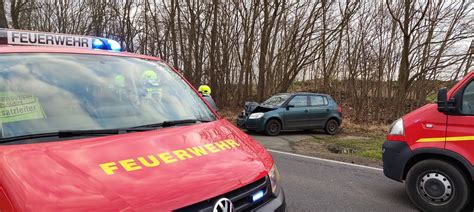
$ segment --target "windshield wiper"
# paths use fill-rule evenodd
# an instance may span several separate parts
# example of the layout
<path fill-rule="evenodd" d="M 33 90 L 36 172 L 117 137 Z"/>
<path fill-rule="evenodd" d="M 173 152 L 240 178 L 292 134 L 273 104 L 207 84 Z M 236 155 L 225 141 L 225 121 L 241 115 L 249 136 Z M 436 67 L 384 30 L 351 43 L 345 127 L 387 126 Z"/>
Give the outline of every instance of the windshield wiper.
<path fill-rule="evenodd" d="M 192 119 L 184 119 L 186 120 L 182 120 L 166 121 L 162 122 L 162 127 L 170 127 L 179 125 L 188 124 L 200 123 L 211 122 L 210 120 Z"/>
<path fill-rule="evenodd" d="M 210 122 L 210 120 L 188 119 L 183 120 L 166 121 L 159 123 L 139 126 L 135 127 L 115 129 L 108 129 L 86 130 L 63 130 L 55 132 L 34 134 L 3 138 L 0 138 L 0 143 L 4 143 L 22 140 L 35 139 L 53 137 L 64 138 L 82 136 L 103 136 L 108 135 L 121 134 L 131 132 L 148 131 L 153 130 L 157 128 L 162 128 L 176 126 L 178 125 Z"/>
<path fill-rule="evenodd" d="M 183 120 L 165 121 L 160 123 L 156 123 L 152 124 L 139 126 L 131 128 L 129 129 L 134 130 L 146 129 L 150 128 L 152 129 L 155 128 L 160 128 L 158 127 L 164 128 L 169 127 L 186 124 L 191 124 L 200 123 L 211 122 L 211 120 L 192 119 L 185 119 Z"/>
<path fill-rule="evenodd" d="M 33 139 L 43 138 L 54 137 L 63 138 L 81 136 L 95 136 L 106 135 L 119 134 L 123 132 L 126 132 L 126 130 L 116 129 L 100 129 L 98 130 L 63 130 L 55 132 L 45 133 L 34 134 L 18 136 L 3 138 L 0 139 L 0 143 L 3 143 L 15 141 Z"/>

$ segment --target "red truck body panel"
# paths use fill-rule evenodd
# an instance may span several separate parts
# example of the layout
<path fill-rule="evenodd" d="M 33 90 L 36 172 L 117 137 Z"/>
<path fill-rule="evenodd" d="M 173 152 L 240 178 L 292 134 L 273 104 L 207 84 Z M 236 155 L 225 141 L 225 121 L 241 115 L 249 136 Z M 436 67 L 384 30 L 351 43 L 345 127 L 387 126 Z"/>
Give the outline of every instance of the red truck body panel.
<path fill-rule="evenodd" d="M 474 116 L 462 115 L 447 115 L 438 111 L 437 104 L 428 104 L 408 114 L 403 117 L 405 129 L 405 136 L 402 138 L 393 138 L 397 136 L 388 135 L 388 140 L 406 141 L 412 151 L 421 148 L 436 148 L 449 150 L 458 154 L 465 158 L 471 165 L 474 165 Z M 471 72 L 454 86 L 448 93 L 448 99 L 454 98 L 455 94 L 474 78 L 474 72 Z"/>

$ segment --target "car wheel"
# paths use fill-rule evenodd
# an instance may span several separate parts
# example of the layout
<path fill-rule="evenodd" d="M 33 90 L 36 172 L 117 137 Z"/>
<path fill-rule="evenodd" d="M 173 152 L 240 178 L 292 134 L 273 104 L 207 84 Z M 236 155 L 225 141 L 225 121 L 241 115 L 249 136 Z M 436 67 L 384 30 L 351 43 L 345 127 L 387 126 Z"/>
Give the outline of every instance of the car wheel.
<path fill-rule="evenodd" d="M 406 192 L 414 204 L 423 211 L 460 211 L 466 206 L 470 199 L 470 185 L 465 175 L 455 166 L 443 161 L 437 160 L 425 160 L 414 165 L 409 171 L 406 178 Z"/>
<path fill-rule="evenodd" d="M 274 136 L 279 135 L 282 127 L 280 122 L 279 121 L 275 119 L 270 119 L 266 124 L 265 129 L 265 133 L 270 136 Z"/>
<path fill-rule="evenodd" d="M 339 124 L 336 119 L 331 119 L 327 121 L 325 128 L 325 132 L 330 135 L 334 135 L 338 132 L 339 128 Z"/>

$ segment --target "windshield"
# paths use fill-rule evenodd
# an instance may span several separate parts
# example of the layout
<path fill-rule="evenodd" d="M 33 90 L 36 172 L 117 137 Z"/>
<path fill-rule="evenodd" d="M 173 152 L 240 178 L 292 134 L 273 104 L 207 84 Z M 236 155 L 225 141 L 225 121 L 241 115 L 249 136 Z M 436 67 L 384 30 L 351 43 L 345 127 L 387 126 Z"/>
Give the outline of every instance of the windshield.
<path fill-rule="evenodd" d="M 168 121 L 191 119 L 211 121 L 216 119 L 213 114 L 191 88 L 174 72 L 164 63 L 157 61 L 150 61 L 134 58 L 110 56 L 66 54 L 7 54 L 0 56 L 0 122 L 1 138 L 21 136 L 33 134 L 55 132 L 63 130 L 93 130 L 125 128 L 146 125 Z"/>
<path fill-rule="evenodd" d="M 275 106 L 280 106 L 292 95 L 288 94 L 278 94 L 271 97 L 262 103 L 262 105 Z"/>

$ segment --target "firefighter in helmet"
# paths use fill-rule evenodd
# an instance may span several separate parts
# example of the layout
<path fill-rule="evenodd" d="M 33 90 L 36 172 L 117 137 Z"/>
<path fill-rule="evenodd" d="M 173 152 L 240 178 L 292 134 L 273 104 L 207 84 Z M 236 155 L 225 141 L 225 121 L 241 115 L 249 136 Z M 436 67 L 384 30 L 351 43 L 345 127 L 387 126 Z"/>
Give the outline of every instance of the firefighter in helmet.
<path fill-rule="evenodd" d="M 199 85 L 198 91 L 211 107 L 215 110 L 217 110 L 218 109 L 216 104 L 211 95 L 211 90 L 210 86 L 206 85 L 201 85 L 200 87 Z"/>

